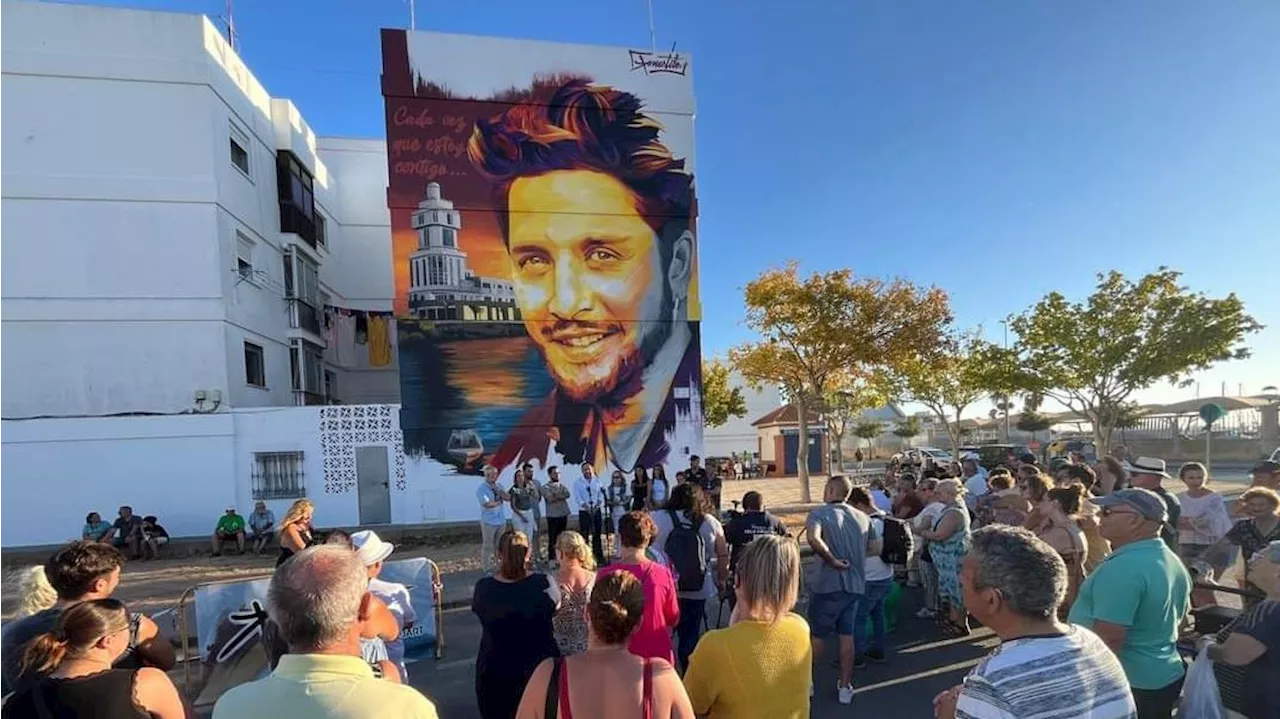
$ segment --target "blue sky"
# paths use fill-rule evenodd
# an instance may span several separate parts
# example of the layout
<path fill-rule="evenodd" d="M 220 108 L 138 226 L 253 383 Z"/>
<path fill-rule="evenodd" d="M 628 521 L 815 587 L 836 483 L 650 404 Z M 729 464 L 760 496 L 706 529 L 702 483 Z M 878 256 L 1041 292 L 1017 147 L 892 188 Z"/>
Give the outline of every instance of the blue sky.
<path fill-rule="evenodd" d="M 710 357 L 751 336 L 742 325 L 741 287 L 764 268 L 796 258 L 807 271 L 849 266 L 862 275 L 900 275 L 947 289 L 960 325 L 981 325 L 999 341 L 999 320 L 1055 289 L 1073 298 L 1088 294 L 1094 273 L 1114 268 L 1136 276 L 1163 264 L 1185 271 L 1187 284 L 1214 294 L 1237 293 L 1268 330 L 1253 337 L 1254 359 L 1220 366 L 1201 376 L 1201 396 L 1280 383 L 1280 3 L 1263 1 L 1075 0 L 1070 2 L 863 0 L 654 0 L 658 45 L 692 53 L 696 95 L 704 354 Z M 409 24 L 405 0 L 243 0 L 235 4 L 241 54 L 272 95 L 292 98 L 319 135 L 383 137 L 378 28 Z M 417 1 L 419 29 L 647 47 L 648 25 L 644 0 L 439 2 Z M 220 15 L 221 0 L 109 3 Z M 1145 401 L 1172 401 L 1191 393 L 1161 386 L 1141 395 Z"/>

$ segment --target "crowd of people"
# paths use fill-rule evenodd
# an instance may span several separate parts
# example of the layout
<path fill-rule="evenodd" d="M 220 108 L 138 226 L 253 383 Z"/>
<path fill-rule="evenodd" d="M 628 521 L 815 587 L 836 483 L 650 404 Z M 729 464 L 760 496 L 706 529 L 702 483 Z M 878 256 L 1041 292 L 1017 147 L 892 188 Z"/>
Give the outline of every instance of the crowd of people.
<path fill-rule="evenodd" d="M 402 635 L 417 621 L 407 587 L 380 577 L 385 561 L 395 548 L 372 531 L 333 532 L 319 546 L 310 546 L 310 506 L 296 505 L 285 518 L 280 531 L 282 546 L 291 553 L 278 564 L 267 593 L 268 615 L 260 637 L 272 671 L 265 679 L 237 686 L 216 701 L 214 717 L 260 717 L 389 716 L 435 719 L 435 708 L 420 693 L 403 685 L 408 679 Z M 153 620 L 113 598 L 126 556 L 109 542 L 78 540 L 54 553 L 44 565 L 22 571 L 19 582 L 20 602 L 14 620 L 4 626 L 0 664 L 4 717 L 74 717 L 90 719 L 152 718 L 179 719 L 193 715 L 167 674 L 176 664 L 175 649 Z M 287 527 L 306 537 L 288 550 Z"/>
<path fill-rule="evenodd" d="M 1094 467 L 1068 459 L 1043 468 L 1031 454 L 992 469 L 981 468 L 977 456 L 969 455 L 956 465 L 929 468 L 919 477 L 891 465 L 888 478 L 896 484 L 890 514 L 909 523 L 917 541 L 909 561 L 897 569 L 910 586 L 922 586 L 926 598 L 919 616 L 935 618 L 944 636 L 966 636 L 974 619 L 999 634 L 1005 643 L 957 688 L 936 698 L 936 717 L 1026 716 L 1031 703 L 1045 702 L 1043 680 L 1052 675 L 1065 687 L 1072 675 L 1045 656 L 1074 657 L 1075 684 L 1089 683 L 1093 695 L 1077 687 L 1063 693 L 1061 716 L 1170 718 L 1179 701 L 1186 672 L 1179 642 L 1195 636 L 1192 610 L 1208 609 L 1214 602 L 1213 581 L 1244 556 L 1238 586 L 1246 610 L 1220 637 L 1236 636 L 1235 646 L 1250 646 L 1231 655 L 1214 648 L 1211 657 L 1271 681 L 1240 682 L 1247 717 L 1280 717 L 1280 697 L 1274 679 L 1280 676 L 1280 608 L 1275 603 L 1273 554 L 1280 553 L 1280 465 L 1264 461 L 1252 469 L 1252 486 L 1238 498 L 1233 517 L 1222 497 L 1208 488 L 1209 471 L 1199 463 L 1183 464 L 1177 475 L 1187 490 L 1176 495 L 1163 485 L 1175 481 L 1159 458 L 1142 457 L 1124 463 L 1107 456 Z M 1112 686 L 1119 677 L 1124 689 L 1094 696 L 1099 686 Z M 1017 630 L 1002 634 L 1000 612 Z M 1015 570 L 1025 572 L 1026 587 L 1018 585 Z M 865 513 L 877 509 L 864 500 L 857 503 Z"/>
<path fill-rule="evenodd" d="M 542 485 L 526 467 L 506 489 L 491 471 L 478 491 L 482 528 L 497 527 L 486 541 L 490 573 L 475 585 L 471 608 L 483 630 L 474 672 L 478 713 L 485 719 L 597 716 L 774 718 L 808 716 L 811 697 L 831 690 L 839 704 L 853 703 L 855 672 L 867 662 L 893 661 L 885 608 L 899 584 L 923 591 L 921 617 L 934 619 L 944 637 L 964 637 L 977 622 L 1002 640 L 957 686 L 933 699 L 937 719 L 1035 716 L 1158 719 L 1173 717 L 1186 672 L 1178 643 L 1188 640 L 1194 581 L 1218 578 L 1243 554 L 1245 609 L 1235 621 L 1197 640 L 1214 664 L 1236 670 L 1243 714 L 1250 719 L 1277 719 L 1280 702 L 1280 468 L 1263 462 L 1233 511 L 1206 487 L 1209 472 L 1193 463 L 1177 472 L 1187 491 L 1173 495 L 1162 484 L 1174 481 L 1159 459 L 1143 458 L 1119 466 L 1067 464 L 1043 469 L 1032 460 L 986 470 L 967 456 L 957 467 L 928 469 L 919 477 L 892 467 L 882 482 L 859 488 L 840 475 L 826 481 L 822 504 L 808 513 L 802 535 L 815 558 L 802 617 L 800 544 L 751 491 L 723 523 L 692 471 L 668 487 L 659 473 L 646 475 L 639 487 L 616 474 L 606 486 L 588 470 L 567 494 L 580 507 L 579 532 L 551 520 L 568 517 L 567 499 L 553 470 Z M 432 702 L 408 686 L 402 635 L 417 621 L 406 587 L 380 578 L 393 547 L 373 532 L 333 533 L 313 547 L 311 503 L 299 499 L 273 530 L 282 552 L 270 583 L 264 640 L 270 675 L 228 690 L 215 704 L 214 718 L 437 716 Z M 174 649 L 152 620 L 113 599 L 125 557 L 112 541 L 83 539 L 57 551 L 41 569 L 24 573 L 21 614 L 3 634 L 3 716 L 184 717 L 189 711 L 166 673 L 175 663 Z M 839 671 L 835 688 L 816 686 L 815 669 L 833 649 Z M 708 629 L 707 602 L 719 599 L 732 608 L 725 628 Z M 544 513 L 549 536 L 544 560 L 537 547 Z"/>

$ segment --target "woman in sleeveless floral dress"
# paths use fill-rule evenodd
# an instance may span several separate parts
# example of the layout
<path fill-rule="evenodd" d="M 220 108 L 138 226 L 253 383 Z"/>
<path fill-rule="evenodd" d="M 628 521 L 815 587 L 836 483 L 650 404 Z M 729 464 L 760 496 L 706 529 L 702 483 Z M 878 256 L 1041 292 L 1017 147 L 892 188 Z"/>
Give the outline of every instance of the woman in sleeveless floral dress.
<path fill-rule="evenodd" d="M 552 580 L 558 583 L 561 594 L 561 602 L 552 620 L 553 633 L 562 657 L 586 651 L 588 638 L 584 609 L 588 601 L 594 581 L 594 560 L 590 547 L 579 532 L 565 531 L 558 538 L 555 549 L 560 566 Z"/>

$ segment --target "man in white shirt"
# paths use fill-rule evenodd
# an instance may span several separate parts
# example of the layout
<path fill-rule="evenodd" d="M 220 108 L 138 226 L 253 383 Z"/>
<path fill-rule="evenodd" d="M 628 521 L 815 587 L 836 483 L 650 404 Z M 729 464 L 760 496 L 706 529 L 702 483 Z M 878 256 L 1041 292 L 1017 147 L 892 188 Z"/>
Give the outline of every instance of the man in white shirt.
<path fill-rule="evenodd" d="M 877 554 L 868 553 L 864 561 L 865 575 L 865 591 L 857 611 L 854 629 L 854 646 L 857 653 L 854 665 L 855 669 L 865 666 L 866 661 L 884 662 L 886 658 L 884 649 L 886 630 L 885 601 L 892 589 L 894 570 Z M 877 536 L 885 537 L 885 513 L 874 502 L 867 490 L 861 487 L 854 487 L 850 493 L 848 503 L 869 516 L 871 524 Z M 869 643 L 865 634 L 869 617 L 872 625 L 872 636 Z"/>
<path fill-rule="evenodd" d="M 579 509 L 579 530 L 585 537 L 589 536 L 594 556 L 598 565 L 604 565 L 604 555 L 602 543 L 604 488 L 598 477 L 596 477 L 592 465 L 584 462 L 581 467 L 583 476 L 574 483 L 573 498 Z"/>
<path fill-rule="evenodd" d="M 980 466 L 978 455 L 971 453 L 962 456 L 962 478 L 966 491 L 965 502 L 971 512 L 975 511 L 978 498 L 988 492 L 987 473 L 985 469 Z"/>

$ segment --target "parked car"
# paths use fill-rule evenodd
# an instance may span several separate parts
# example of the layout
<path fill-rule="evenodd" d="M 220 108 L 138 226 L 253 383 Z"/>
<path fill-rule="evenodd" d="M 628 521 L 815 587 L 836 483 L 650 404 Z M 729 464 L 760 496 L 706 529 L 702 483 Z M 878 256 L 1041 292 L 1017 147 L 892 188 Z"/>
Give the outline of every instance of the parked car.
<path fill-rule="evenodd" d="M 1028 446 L 1019 444 L 990 444 L 986 445 L 960 447 L 960 453 L 962 457 L 966 454 L 977 454 L 980 466 L 988 470 L 994 469 L 1005 463 L 1010 455 L 1016 459 L 1024 454 L 1032 452 Z"/>
<path fill-rule="evenodd" d="M 903 454 L 903 463 L 923 470 L 932 468 L 937 465 L 945 465 L 954 459 L 949 451 L 930 447 L 908 448 Z"/>

